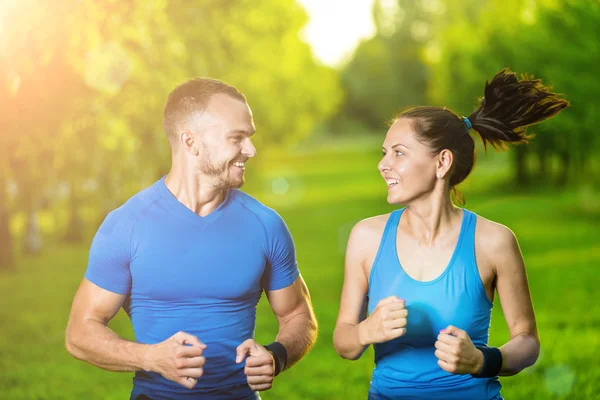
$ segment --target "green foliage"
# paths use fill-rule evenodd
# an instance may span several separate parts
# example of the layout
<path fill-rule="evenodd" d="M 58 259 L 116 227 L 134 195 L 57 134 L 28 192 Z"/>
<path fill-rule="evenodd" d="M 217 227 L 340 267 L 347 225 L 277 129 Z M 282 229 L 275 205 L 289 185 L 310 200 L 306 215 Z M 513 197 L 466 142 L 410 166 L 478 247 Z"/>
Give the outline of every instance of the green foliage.
<path fill-rule="evenodd" d="M 403 108 L 424 104 L 427 84 L 427 71 L 419 55 L 422 45 L 429 37 L 431 29 L 429 12 L 424 7 L 426 3 L 401 0 L 394 2 L 375 1 L 373 10 L 377 33 L 374 37 L 361 43 L 357 48 L 352 59 L 341 71 L 342 86 L 347 94 L 344 106 L 333 126 L 339 128 L 343 120 L 358 120 L 370 127 L 379 131 Z"/>
<path fill-rule="evenodd" d="M 483 216 L 507 225 L 517 234 L 524 255 L 542 344 L 542 355 L 535 365 L 514 377 L 501 377 L 503 397 L 513 400 L 594 399 L 600 389 L 600 370 L 594 367 L 599 355 L 600 339 L 597 333 L 600 310 L 597 300 L 597 268 L 600 258 L 596 234 L 600 209 L 596 194 L 577 191 L 549 192 L 527 195 L 508 191 L 498 185 L 508 179 L 509 172 L 503 160 L 506 154 L 497 154 L 498 161 L 477 169 L 464 186 L 468 208 Z M 276 379 L 272 390 L 260 394 L 263 399 L 306 399 L 341 400 L 366 398 L 373 365 L 373 354 L 370 348 L 359 361 L 342 360 L 333 350 L 332 337 L 338 310 L 342 283 L 344 251 L 350 228 L 359 220 L 394 209 L 385 202 L 386 188 L 376 170 L 379 143 L 374 140 L 340 144 L 332 150 L 319 148 L 299 149 L 293 153 L 263 151 L 265 166 L 245 190 L 278 210 L 288 224 L 296 244 L 300 268 L 310 290 L 320 329 L 317 345 L 302 361 Z M 0 310 L 2 325 L 0 339 L 0 389 L 3 399 L 126 399 L 131 389 L 131 374 L 108 372 L 71 358 L 64 349 L 64 332 L 73 295 L 85 269 L 88 243 L 82 246 L 59 246 L 38 259 L 23 259 L 16 273 L 0 272 L 0 291 L 4 306 Z M 259 304 L 256 337 L 261 342 L 271 342 L 277 331 L 277 324 L 265 299 Z M 497 299 L 492 316 L 491 344 L 502 345 L 510 337 Z M 125 338 L 133 339 L 129 318 L 121 312 L 109 326 Z M 284 195 L 272 192 L 274 180 L 285 178 L 291 185 Z"/>
<path fill-rule="evenodd" d="M 85 139 L 113 159 L 133 155 L 134 164 L 157 155 L 165 162 L 168 157 L 162 137 L 161 116 L 166 96 L 175 85 L 190 77 L 211 76 L 238 86 L 247 96 L 255 113 L 261 141 L 267 144 L 293 143 L 306 136 L 316 123 L 335 110 L 341 96 L 335 72 L 315 62 L 308 46 L 297 35 L 307 20 L 303 9 L 293 1 L 257 1 L 239 0 L 227 2 L 206 0 L 192 4 L 184 1 L 140 1 L 108 2 L 63 0 L 55 4 L 32 0 L 20 3 L 12 2 L 3 12 L 3 37 L 0 56 L 3 85 L 0 100 L 4 112 L 2 122 L 8 124 L 0 137 L 13 140 L 2 148 L 12 152 L 26 143 L 50 146 L 62 130 L 63 146 L 79 145 L 77 136 L 85 130 Z M 69 167 L 68 152 L 63 152 L 60 163 Z M 34 168 L 44 175 L 48 168 Z M 31 24 L 32 20 L 38 21 L 43 29 Z M 33 132 L 49 136 L 33 138 Z M 50 153 L 45 161 L 52 161 L 54 153 Z"/>
<path fill-rule="evenodd" d="M 337 110 L 341 95 L 336 72 L 315 62 L 308 45 L 300 40 L 299 33 L 307 19 L 303 9 L 293 0 L 228 1 L 210 0 L 191 2 L 179 0 L 128 1 L 63 0 L 52 2 L 29 0 L 5 2 L 0 6 L 0 203 L 12 213 L 22 211 L 33 214 L 50 198 L 52 207 L 70 206 L 70 226 L 78 226 L 78 208 L 87 201 L 103 203 L 107 210 L 116 207 L 137 182 L 151 182 L 169 169 L 170 150 L 162 128 L 162 112 L 168 93 L 181 82 L 197 76 L 211 76 L 236 86 L 245 94 L 254 113 L 258 131 L 255 137 L 259 146 L 290 145 L 306 137 L 318 123 Z M 4 192 L 9 181 L 17 188 L 17 197 Z"/>
<path fill-rule="evenodd" d="M 186 63 L 189 71 L 218 78 L 235 85 L 245 94 L 254 113 L 258 131 L 256 138 L 258 144 L 287 144 L 294 143 L 307 136 L 316 122 L 335 111 L 341 96 L 335 71 L 315 63 L 308 45 L 300 41 L 298 34 L 308 20 L 304 11 L 294 0 L 241 0 L 226 2 L 218 0 L 205 0 L 203 5 L 190 9 L 186 0 L 170 1 L 168 13 L 177 24 L 179 34 L 184 37 L 188 48 Z"/>
<path fill-rule="evenodd" d="M 538 134 L 531 146 L 519 149 L 520 153 L 530 152 L 528 159 L 538 166 L 531 172 L 537 173 L 538 180 L 565 182 L 569 177 L 579 182 L 592 176 L 591 160 L 600 143 L 594 133 L 595 95 L 600 88 L 594 71 L 600 59 L 600 45 L 596 39 L 599 33 L 600 3 L 593 0 L 557 2 L 550 0 L 540 1 L 516 0 L 504 1 L 488 0 L 485 5 L 470 3 L 462 5 L 462 15 L 441 16 L 435 38 L 426 48 L 427 60 L 432 71 L 429 94 L 434 103 L 449 106 L 460 114 L 468 115 L 474 108 L 477 99 L 483 95 L 484 82 L 506 66 L 519 74 L 533 75 L 554 87 L 555 91 L 565 94 L 573 106 L 555 118 L 530 130 Z M 525 158 L 516 157 L 517 162 L 528 162 Z M 552 168 L 553 160 L 558 162 L 559 168 Z"/>

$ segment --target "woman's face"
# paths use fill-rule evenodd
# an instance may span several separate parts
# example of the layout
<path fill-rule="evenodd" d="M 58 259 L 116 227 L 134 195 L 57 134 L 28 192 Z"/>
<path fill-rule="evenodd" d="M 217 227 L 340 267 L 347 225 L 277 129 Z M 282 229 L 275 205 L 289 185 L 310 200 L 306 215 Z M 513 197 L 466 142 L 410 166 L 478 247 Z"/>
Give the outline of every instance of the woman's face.
<path fill-rule="evenodd" d="M 387 201 L 391 204 L 407 204 L 417 199 L 426 197 L 433 191 L 436 181 L 436 162 L 437 158 L 430 147 L 418 141 L 409 119 L 400 118 L 394 122 L 388 131 L 382 147 L 383 157 L 378 166 L 379 171 L 386 182 L 388 189 Z"/>

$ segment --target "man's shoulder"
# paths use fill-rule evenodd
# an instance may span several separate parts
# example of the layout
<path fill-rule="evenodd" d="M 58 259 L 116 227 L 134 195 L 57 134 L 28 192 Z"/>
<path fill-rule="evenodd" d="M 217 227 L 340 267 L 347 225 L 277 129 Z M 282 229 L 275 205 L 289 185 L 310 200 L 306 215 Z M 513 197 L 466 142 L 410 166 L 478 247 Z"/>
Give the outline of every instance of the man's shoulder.
<path fill-rule="evenodd" d="M 269 225 L 273 223 L 277 223 L 279 221 L 283 221 L 280 215 L 273 209 L 265 205 L 255 198 L 248 194 L 238 189 L 234 189 L 232 192 L 232 201 L 242 206 L 246 211 L 251 213 L 257 217 L 264 224 Z"/>
<path fill-rule="evenodd" d="M 140 191 L 132 196 L 120 206 L 108 213 L 103 223 L 103 228 L 111 230 L 117 228 L 120 230 L 130 230 L 136 222 L 144 213 L 157 199 L 159 195 L 158 194 L 154 184 Z"/>

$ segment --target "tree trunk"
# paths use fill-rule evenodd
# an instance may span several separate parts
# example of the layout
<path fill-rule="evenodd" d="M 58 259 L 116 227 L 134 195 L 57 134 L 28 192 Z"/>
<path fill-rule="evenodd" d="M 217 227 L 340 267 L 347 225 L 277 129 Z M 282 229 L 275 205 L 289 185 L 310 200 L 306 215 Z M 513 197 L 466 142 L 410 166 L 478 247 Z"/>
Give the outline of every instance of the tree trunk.
<path fill-rule="evenodd" d="M 7 209 L 4 202 L 0 202 L 0 269 L 10 269 L 14 267 L 13 244 L 12 236 L 10 230 L 10 217 Z"/>
<path fill-rule="evenodd" d="M 564 150 L 561 154 L 561 171 L 560 171 L 558 180 L 557 184 L 562 187 L 566 185 L 568 181 L 569 170 L 569 166 L 571 162 L 571 158 L 569 152 Z"/>
<path fill-rule="evenodd" d="M 549 151 L 544 144 L 540 144 L 540 148 L 538 152 L 539 160 L 539 180 L 546 182 L 550 180 L 548 174 L 550 170 L 548 167 L 549 159 L 548 155 Z"/>
<path fill-rule="evenodd" d="M 10 269 L 14 267 L 13 240 L 10 229 L 10 216 L 7 205 L 8 201 L 7 184 L 5 177 L 0 165 L 0 269 Z"/>
<path fill-rule="evenodd" d="M 76 192 L 75 185 L 72 185 L 71 188 L 69 206 L 70 210 L 69 217 L 66 234 L 65 235 L 64 240 L 69 243 L 81 243 L 83 240 L 83 223 L 80 217 L 78 212 L 79 204 L 79 199 Z"/>
<path fill-rule="evenodd" d="M 25 237 L 23 250 L 25 254 L 32 255 L 39 254 L 42 249 L 42 239 L 39 224 L 39 219 L 37 211 L 30 211 L 27 216 L 27 221 Z"/>
<path fill-rule="evenodd" d="M 514 158 L 516 175 L 515 178 L 515 182 L 517 186 L 522 187 L 526 185 L 529 181 L 529 177 L 526 164 L 526 155 L 527 151 L 525 146 L 516 146 L 514 149 Z"/>

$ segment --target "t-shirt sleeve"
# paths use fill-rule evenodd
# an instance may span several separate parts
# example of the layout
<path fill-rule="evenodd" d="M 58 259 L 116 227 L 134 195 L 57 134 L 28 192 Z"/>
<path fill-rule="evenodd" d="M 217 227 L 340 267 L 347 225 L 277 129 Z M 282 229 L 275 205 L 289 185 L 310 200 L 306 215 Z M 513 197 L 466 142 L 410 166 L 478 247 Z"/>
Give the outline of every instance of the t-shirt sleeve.
<path fill-rule="evenodd" d="M 290 232 L 282 218 L 275 212 L 266 225 L 267 233 L 267 252 L 268 264 L 262 279 L 262 285 L 265 290 L 276 290 L 284 288 L 292 284 L 299 275 L 299 271 L 296 256 L 295 246 Z"/>
<path fill-rule="evenodd" d="M 109 291 L 119 294 L 129 294 L 131 287 L 131 276 L 129 267 L 130 263 L 130 245 L 131 227 L 123 218 L 118 209 L 108 214 L 108 215 L 99 228 L 92 242 L 89 254 L 88 265 L 85 275 L 86 279 L 100 287 Z"/>

